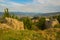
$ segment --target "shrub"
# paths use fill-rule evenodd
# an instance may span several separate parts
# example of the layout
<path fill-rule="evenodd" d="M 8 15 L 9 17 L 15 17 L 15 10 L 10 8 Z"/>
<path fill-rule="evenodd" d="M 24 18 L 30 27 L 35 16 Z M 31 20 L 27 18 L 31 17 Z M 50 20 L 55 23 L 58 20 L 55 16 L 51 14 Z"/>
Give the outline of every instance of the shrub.
<path fill-rule="evenodd" d="M 44 30 L 45 28 L 45 18 L 41 18 L 40 17 L 39 22 L 36 23 L 36 27 L 37 25 L 39 29 Z"/>
<path fill-rule="evenodd" d="M 25 29 L 27 29 L 31 30 L 32 28 L 32 22 L 30 18 L 28 17 L 23 18 L 22 20 L 24 24 Z"/>

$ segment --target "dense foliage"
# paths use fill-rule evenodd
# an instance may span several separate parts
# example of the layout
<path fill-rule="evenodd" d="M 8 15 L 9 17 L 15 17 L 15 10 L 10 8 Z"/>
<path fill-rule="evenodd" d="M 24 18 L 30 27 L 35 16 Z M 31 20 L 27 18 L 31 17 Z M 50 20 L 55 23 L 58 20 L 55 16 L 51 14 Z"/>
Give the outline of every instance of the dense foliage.
<path fill-rule="evenodd" d="M 38 26 L 39 29 L 44 30 L 45 28 L 45 18 L 40 18 L 38 23 L 35 25 Z"/>
<path fill-rule="evenodd" d="M 28 17 L 24 17 L 22 20 L 24 24 L 25 29 L 27 29 L 31 30 L 32 28 L 32 20 Z"/>

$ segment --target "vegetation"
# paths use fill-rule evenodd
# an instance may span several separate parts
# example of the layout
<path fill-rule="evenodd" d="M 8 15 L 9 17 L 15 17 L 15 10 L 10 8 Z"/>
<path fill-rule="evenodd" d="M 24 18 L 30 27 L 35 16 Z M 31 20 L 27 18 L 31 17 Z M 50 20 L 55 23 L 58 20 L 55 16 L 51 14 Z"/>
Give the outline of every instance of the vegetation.
<path fill-rule="evenodd" d="M 32 19 L 39 19 L 38 15 L 37 17 L 33 17 Z"/>
<path fill-rule="evenodd" d="M 3 29 L 0 29 L 0 40 L 59 40 L 60 38 L 60 31 L 59 33 L 60 30 L 56 29 L 50 29 L 43 31 L 36 31 L 38 32 L 31 30 L 19 30 L 21 31 L 12 30 L 8 29 L 10 30 Z"/>
<path fill-rule="evenodd" d="M 28 17 L 24 17 L 22 20 L 24 24 L 25 29 L 27 29 L 31 30 L 32 28 L 32 22 L 30 18 Z"/>
<path fill-rule="evenodd" d="M 59 22 L 60 24 L 60 15 L 58 15 L 57 19 Z"/>
<path fill-rule="evenodd" d="M 14 14 L 12 14 L 11 17 L 12 18 L 19 20 L 21 19 L 17 18 L 19 17 Z"/>
<path fill-rule="evenodd" d="M 7 7 L 5 10 L 4 8 L 4 11 L 3 18 L 8 17 L 10 17 L 10 15 Z"/>
<path fill-rule="evenodd" d="M 45 18 L 40 18 L 38 23 L 35 25 L 38 26 L 39 29 L 44 30 L 45 28 Z"/>

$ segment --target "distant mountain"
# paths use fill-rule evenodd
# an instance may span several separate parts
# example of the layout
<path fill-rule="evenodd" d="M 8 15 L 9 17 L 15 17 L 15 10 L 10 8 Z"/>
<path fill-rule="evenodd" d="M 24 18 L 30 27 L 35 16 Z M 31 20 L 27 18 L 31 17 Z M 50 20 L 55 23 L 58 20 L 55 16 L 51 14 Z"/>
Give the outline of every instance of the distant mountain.
<path fill-rule="evenodd" d="M 60 12 L 56 12 L 50 13 L 34 13 L 22 12 L 10 12 L 11 15 L 14 14 L 18 16 L 51 16 L 60 14 Z M 3 15 L 3 12 L 0 12 L 0 16 Z"/>
<path fill-rule="evenodd" d="M 3 14 L 3 12 L 0 12 L 0 16 L 4 15 Z"/>
<path fill-rule="evenodd" d="M 34 16 L 38 13 L 34 13 L 22 12 L 10 12 L 11 15 L 14 14 L 18 16 Z M 3 15 L 3 12 L 0 12 L 0 16 Z"/>
<path fill-rule="evenodd" d="M 20 16 L 32 16 L 36 15 L 36 13 L 32 13 L 22 12 L 14 12 L 13 14 Z M 12 13 L 11 12 L 11 14 L 12 14 Z"/>
<path fill-rule="evenodd" d="M 34 16 L 50 16 L 59 15 L 60 13 L 60 12 L 55 12 L 51 13 L 44 13 L 40 14 L 40 13 Z"/>

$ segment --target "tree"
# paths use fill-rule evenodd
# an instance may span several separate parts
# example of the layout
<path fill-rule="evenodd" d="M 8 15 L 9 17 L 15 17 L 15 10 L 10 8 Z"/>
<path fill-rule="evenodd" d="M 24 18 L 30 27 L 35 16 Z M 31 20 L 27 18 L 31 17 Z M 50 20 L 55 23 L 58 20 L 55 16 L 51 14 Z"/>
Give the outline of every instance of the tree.
<path fill-rule="evenodd" d="M 39 17 L 37 16 L 35 16 L 31 19 L 39 19 Z"/>
<path fill-rule="evenodd" d="M 10 17 L 10 15 L 7 7 L 5 10 L 4 8 L 4 11 L 3 18 L 8 17 Z"/>
<path fill-rule="evenodd" d="M 36 27 L 37 25 L 39 29 L 44 30 L 45 28 L 45 18 L 41 18 L 40 18 L 38 23 L 37 21 Z"/>
<path fill-rule="evenodd" d="M 56 15 L 51 17 L 53 18 L 54 19 L 55 19 L 59 16 Z"/>
<path fill-rule="evenodd" d="M 22 19 L 25 27 L 25 29 L 27 29 L 31 30 L 32 28 L 32 22 L 30 18 L 28 17 L 26 17 Z"/>

